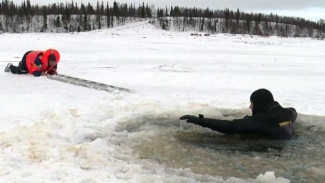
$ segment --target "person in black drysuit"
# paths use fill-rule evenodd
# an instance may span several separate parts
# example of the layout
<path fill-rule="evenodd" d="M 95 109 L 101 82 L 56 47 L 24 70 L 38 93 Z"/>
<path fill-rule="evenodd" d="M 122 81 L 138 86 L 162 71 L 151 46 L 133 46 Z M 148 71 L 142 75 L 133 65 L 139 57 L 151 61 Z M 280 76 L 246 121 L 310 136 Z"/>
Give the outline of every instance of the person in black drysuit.
<path fill-rule="evenodd" d="M 274 101 L 273 96 L 271 92 L 265 89 L 260 89 L 253 92 L 250 98 L 251 103 L 250 108 L 252 111 L 252 116 L 246 116 L 241 119 L 235 119 L 231 121 L 227 120 L 214 119 L 204 118 L 202 114 L 198 117 L 191 115 L 185 115 L 179 118 L 182 120 L 187 120 L 187 122 L 206 127 L 219 132 L 227 134 L 256 134 L 266 136 L 275 139 L 290 139 L 294 134 L 293 124 L 297 117 L 297 111 L 293 108 L 283 108 L 278 102 Z"/>

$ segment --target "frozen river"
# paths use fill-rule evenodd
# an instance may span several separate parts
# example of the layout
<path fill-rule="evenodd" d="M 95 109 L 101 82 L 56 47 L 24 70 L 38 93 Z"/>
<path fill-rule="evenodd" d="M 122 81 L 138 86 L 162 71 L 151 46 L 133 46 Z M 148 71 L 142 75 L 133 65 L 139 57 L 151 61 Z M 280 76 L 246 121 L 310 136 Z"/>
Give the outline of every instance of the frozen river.
<path fill-rule="evenodd" d="M 131 89 L 137 92 L 131 94 L 120 92 L 109 93 L 71 85 L 43 78 L 35 78 L 31 76 L 19 76 L 0 72 L 0 123 L 0 182 L 48 182 L 65 182 L 90 183 L 113 182 L 270 182 L 321 182 L 325 180 L 325 116 L 325 69 L 325 41 L 302 38 L 289 38 L 237 36 L 219 34 L 208 37 L 192 37 L 189 32 L 168 32 L 156 29 L 145 22 L 130 24 L 112 29 L 76 34 L 0 34 L 0 69 L 4 69 L 8 61 L 16 65 L 27 50 L 44 50 L 48 48 L 56 48 L 61 54 L 59 73 Z M 229 119 L 251 115 L 248 109 L 250 93 L 259 88 L 266 88 L 273 92 L 275 98 L 283 107 L 295 107 L 299 114 L 296 126 L 296 137 L 290 141 L 279 141 L 239 136 L 227 136 L 188 124 L 182 124 L 185 129 L 180 129 L 179 117 L 185 114 L 203 114 L 207 117 Z"/>

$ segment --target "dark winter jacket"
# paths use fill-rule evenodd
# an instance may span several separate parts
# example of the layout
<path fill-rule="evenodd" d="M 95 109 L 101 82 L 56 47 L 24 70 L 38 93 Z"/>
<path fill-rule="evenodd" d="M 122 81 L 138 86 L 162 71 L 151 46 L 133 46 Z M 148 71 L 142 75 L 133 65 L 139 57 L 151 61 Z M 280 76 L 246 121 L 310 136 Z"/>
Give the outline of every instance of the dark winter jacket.
<path fill-rule="evenodd" d="M 187 115 L 180 118 L 181 119 L 187 119 L 188 122 L 196 124 L 201 126 L 206 127 L 219 132 L 227 134 L 254 134 L 265 135 L 271 138 L 278 139 L 290 139 L 294 134 L 293 128 L 293 124 L 297 118 L 297 114 L 295 108 L 284 108 L 279 105 L 279 103 L 274 101 L 265 107 L 265 112 L 256 114 L 252 116 L 246 116 L 241 119 L 235 119 L 231 121 L 227 120 L 212 119 Z"/>

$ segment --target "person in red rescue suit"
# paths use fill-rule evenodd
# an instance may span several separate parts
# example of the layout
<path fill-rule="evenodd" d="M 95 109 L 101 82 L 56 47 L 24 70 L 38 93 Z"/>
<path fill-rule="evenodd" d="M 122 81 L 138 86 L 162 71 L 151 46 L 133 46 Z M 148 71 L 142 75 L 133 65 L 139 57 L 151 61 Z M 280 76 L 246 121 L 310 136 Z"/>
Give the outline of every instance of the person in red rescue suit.
<path fill-rule="evenodd" d="M 39 76 L 43 76 L 49 74 L 49 75 L 53 75 L 57 74 L 57 65 L 60 59 L 60 55 L 58 51 L 54 49 L 49 49 L 45 51 L 29 51 L 25 53 L 22 59 L 19 63 L 17 67 L 9 63 L 6 68 L 4 72 L 10 72 L 14 74 L 27 74 L 29 73 L 37 77 Z"/>

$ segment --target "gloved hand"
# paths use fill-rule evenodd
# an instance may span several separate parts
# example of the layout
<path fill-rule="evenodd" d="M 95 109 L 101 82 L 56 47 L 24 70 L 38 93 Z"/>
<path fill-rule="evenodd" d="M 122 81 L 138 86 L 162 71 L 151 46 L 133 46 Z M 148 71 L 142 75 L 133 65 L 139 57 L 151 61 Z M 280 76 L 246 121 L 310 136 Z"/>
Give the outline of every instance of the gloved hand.
<path fill-rule="evenodd" d="M 57 71 L 55 70 L 50 71 L 52 72 L 48 72 L 49 75 L 57 75 Z"/>
<path fill-rule="evenodd" d="M 197 117 L 193 115 L 185 115 L 179 118 L 181 120 L 185 120 L 189 123 L 191 123 L 199 125 L 201 124 L 203 119 L 204 119 L 204 116 L 201 114 L 199 114 L 199 117 Z"/>

